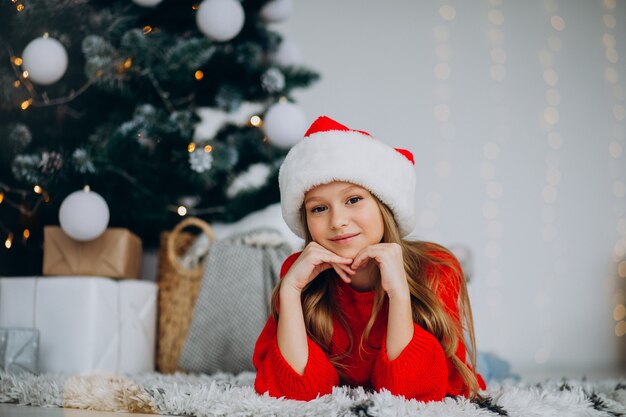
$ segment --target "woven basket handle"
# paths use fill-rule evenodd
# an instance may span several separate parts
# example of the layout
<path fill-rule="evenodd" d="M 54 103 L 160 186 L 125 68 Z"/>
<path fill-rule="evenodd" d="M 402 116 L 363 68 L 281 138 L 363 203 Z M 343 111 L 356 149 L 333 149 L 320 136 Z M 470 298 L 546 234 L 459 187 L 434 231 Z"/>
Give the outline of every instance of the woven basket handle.
<path fill-rule="evenodd" d="M 188 217 L 175 226 L 169 234 L 167 240 L 166 255 L 169 262 L 182 276 L 186 276 L 190 272 L 200 272 L 202 265 L 199 265 L 196 269 L 190 270 L 182 266 L 179 262 L 176 255 L 174 246 L 177 236 L 184 228 L 192 226 L 198 227 L 200 229 L 206 234 L 210 241 L 216 240 L 215 234 L 207 222 L 195 217 Z"/>

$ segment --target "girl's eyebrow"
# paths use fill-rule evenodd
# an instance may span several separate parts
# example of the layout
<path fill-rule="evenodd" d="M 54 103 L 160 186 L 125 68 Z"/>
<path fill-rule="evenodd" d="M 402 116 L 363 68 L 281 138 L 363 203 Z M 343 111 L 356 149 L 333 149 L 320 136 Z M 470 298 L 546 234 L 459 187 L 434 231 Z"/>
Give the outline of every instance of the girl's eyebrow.
<path fill-rule="evenodd" d="M 322 201 L 324 199 L 322 198 L 317 196 L 313 196 L 305 199 L 304 204 L 306 205 L 308 202 L 316 200 Z"/>
<path fill-rule="evenodd" d="M 354 185 L 350 185 L 345 188 L 339 191 L 339 193 L 344 194 L 346 194 L 353 191 L 362 191 L 362 187 L 361 187 Z M 304 202 L 305 206 L 308 202 L 312 201 L 317 200 L 323 201 L 324 199 L 323 197 L 315 196 L 315 195 L 305 199 Z"/>
<path fill-rule="evenodd" d="M 349 192 L 353 190 L 357 191 L 361 191 L 363 188 L 355 185 L 351 185 L 341 190 L 341 193 L 345 193 Z"/>

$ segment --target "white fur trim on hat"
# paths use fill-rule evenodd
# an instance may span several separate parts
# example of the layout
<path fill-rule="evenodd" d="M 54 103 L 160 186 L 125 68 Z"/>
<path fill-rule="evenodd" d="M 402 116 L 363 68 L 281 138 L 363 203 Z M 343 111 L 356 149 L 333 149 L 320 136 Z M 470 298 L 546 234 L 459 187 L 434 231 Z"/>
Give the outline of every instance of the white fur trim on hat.
<path fill-rule="evenodd" d="M 390 208 L 398 225 L 401 236 L 406 236 L 412 231 L 415 224 L 415 193 L 416 177 L 413 164 L 403 155 L 393 148 L 366 134 L 351 130 L 329 130 L 312 134 L 302 140 L 289 151 L 280 169 L 279 176 L 282 215 L 289 228 L 302 239 L 305 235 L 300 215 L 305 193 L 318 185 L 339 181 L 354 183 L 367 189 Z"/>

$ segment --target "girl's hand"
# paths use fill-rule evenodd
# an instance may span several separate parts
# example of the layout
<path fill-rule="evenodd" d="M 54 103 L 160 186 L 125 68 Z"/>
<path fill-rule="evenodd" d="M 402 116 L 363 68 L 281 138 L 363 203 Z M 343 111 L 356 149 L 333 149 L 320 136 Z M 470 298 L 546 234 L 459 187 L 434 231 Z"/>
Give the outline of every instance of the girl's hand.
<path fill-rule="evenodd" d="M 402 249 L 400 245 L 396 243 L 380 243 L 368 246 L 362 249 L 355 257 L 351 267 L 355 272 L 361 268 L 365 267 L 372 260 L 377 263 L 381 276 L 381 284 L 390 299 L 397 296 L 405 296 L 410 294 L 404 267 Z"/>
<path fill-rule="evenodd" d="M 339 256 L 328 250 L 314 241 L 308 244 L 283 278 L 283 289 L 286 286 L 300 292 L 304 289 L 304 287 L 322 272 L 328 269 L 333 268 L 344 281 L 350 282 L 350 276 L 356 272 L 349 267 L 353 263 L 353 259 Z"/>

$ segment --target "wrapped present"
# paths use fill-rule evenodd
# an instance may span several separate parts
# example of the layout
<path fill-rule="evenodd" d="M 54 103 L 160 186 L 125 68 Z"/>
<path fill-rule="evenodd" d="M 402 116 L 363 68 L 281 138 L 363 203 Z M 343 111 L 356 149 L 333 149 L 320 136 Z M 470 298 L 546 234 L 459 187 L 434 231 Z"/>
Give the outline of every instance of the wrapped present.
<path fill-rule="evenodd" d="M 79 275 L 102 276 L 113 278 L 139 278 L 141 270 L 142 244 L 140 239 L 136 235 L 124 228 L 109 228 L 100 236 L 92 241 L 82 242 L 74 240 L 65 234 L 59 226 L 45 226 L 44 231 L 44 244 L 43 275 Z"/>
<path fill-rule="evenodd" d="M 38 374 L 38 356 L 39 334 L 38 329 L 26 328 L 4 328 L 0 327 L 0 370 L 11 373 L 27 373 Z"/>
<path fill-rule="evenodd" d="M 38 364 L 40 372 L 81 373 L 100 371 L 127 373 L 150 372 L 154 370 L 157 301 L 157 285 L 153 282 L 133 280 L 113 280 L 108 278 L 79 276 L 72 277 L 38 278 L 32 277 L 0 278 L 0 327 L 25 327 L 38 329 L 40 334 Z"/>

